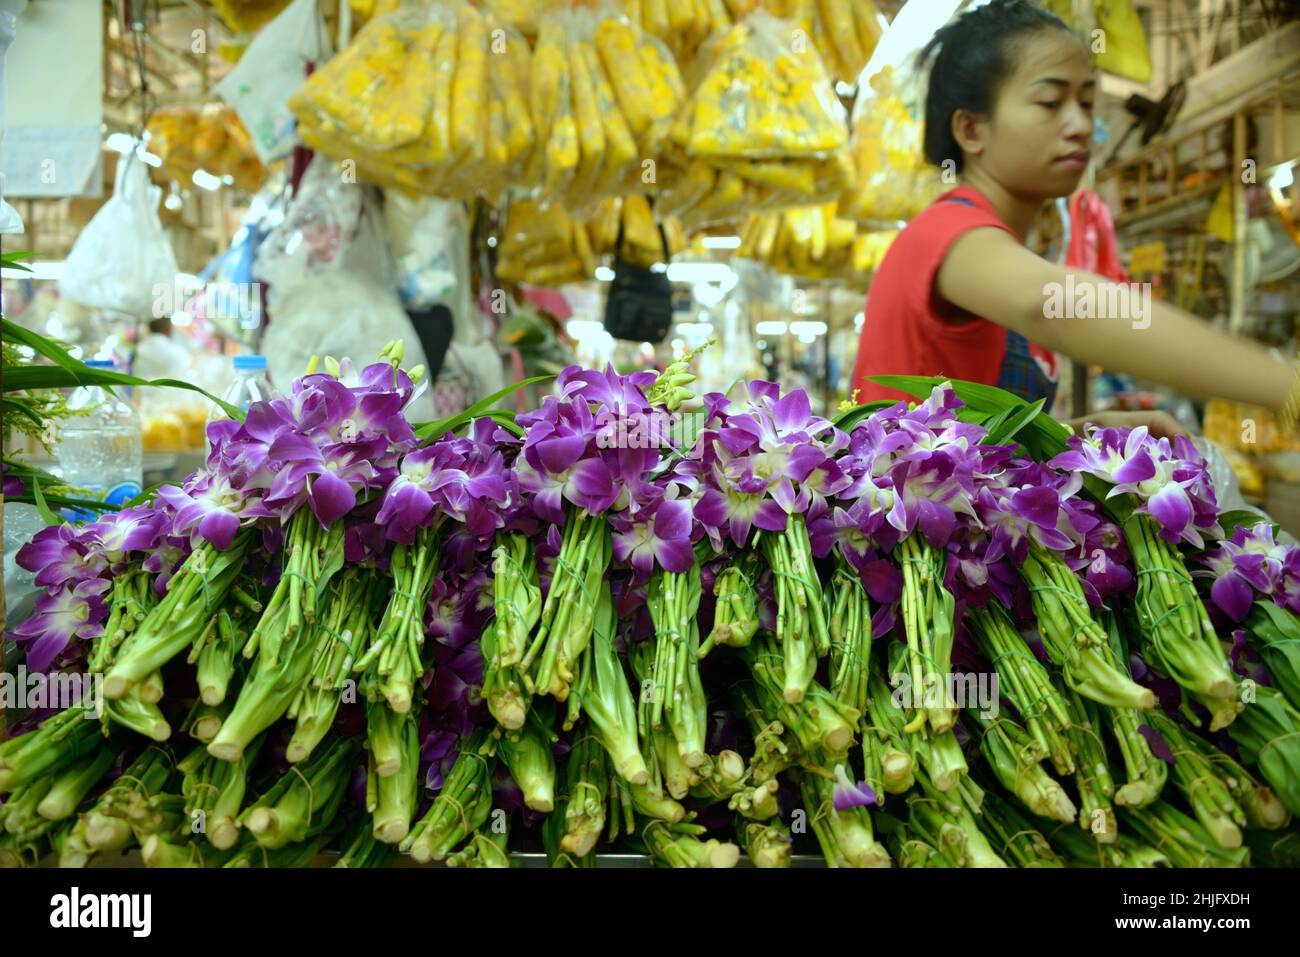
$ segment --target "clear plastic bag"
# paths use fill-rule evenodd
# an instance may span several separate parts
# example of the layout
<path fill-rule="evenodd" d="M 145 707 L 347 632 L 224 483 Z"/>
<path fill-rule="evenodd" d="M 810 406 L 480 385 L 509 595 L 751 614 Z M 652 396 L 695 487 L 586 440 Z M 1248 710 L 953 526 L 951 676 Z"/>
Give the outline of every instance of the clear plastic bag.
<path fill-rule="evenodd" d="M 288 156 L 296 142 L 294 117 L 288 106 L 290 97 L 303 81 L 308 63 L 321 63 L 331 56 L 332 47 L 316 0 L 294 0 L 279 15 L 259 32 L 230 73 L 217 84 L 216 92 L 236 110 L 252 138 L 253 144 L 261 160 L 267 163 Z"/>
<path fill-rule="evenodd" d="M 81 232 L 68 255 L 60 283 L 60 295 L 89 307 L 111 310 L 141 318 L 151 315 L 160 290 L 172 291 L 178 271 L 176 260 L 157 213 L 162 190 L 149 182 L 148 168 L 134 150 L 119 157 L 113 194 Z"/>
<path fill-rule="evenodd" d="M 459 201 L 433 197 L 409 198 L 396 192 L 385 195 L 384 216 L 387 238 L 394 262 L 396 289 L 406 308 L 425 310 L 437 304 L 446 304 L 456 318 L 469 313 L 468 223 L 464 205 Z"/>
<path fill-rule="evenodd" d="M 295 284 L 336 267 L 356 233 L 361 215 L 364 187 L 344 181 L 335 163 L 328 156 L 316 156 L 307 168 L 282 222 L 269 233 L 258 249 L 254 266 L 254 276 L 274 286 Z"/>

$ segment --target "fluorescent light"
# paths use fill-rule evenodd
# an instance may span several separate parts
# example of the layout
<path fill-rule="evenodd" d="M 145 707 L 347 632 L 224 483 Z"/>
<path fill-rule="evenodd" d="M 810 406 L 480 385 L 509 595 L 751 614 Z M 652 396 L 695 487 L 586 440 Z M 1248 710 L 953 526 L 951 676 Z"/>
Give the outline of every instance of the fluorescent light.
<path fill-rule="evenodd" d="M 729 236 L 707 236 L 702 238 L 701 245 L 706 249 L 714 249 L 729 250 L 738 248 L 741 244 L 741 237 L 734 235 Z"/>
<path fill-rule="evenodd" d="M 137 154 L 142 161 L 153 168 L 160 168 L 162 164 L 161 158 L 156 155 L 141 148 Z"/>
<path fill-rule="evenodd" d="M 117 132 L 108 136 L 105 141 L 105 146 L 110 150 L 123 154 L 130 152 L 136 145 L 135 139 L 129 134 L 122 132 Z"/>
<path fill-rule="evenodd" d="M 595 273 L 595 277 L 598 281 L 609 282 L 615 278 L 615 271 L 610 267 L 601 265 L 596 268 Z"/>
<path fill-rule="evenodd" d="M 183 311 L 176 311 L 170 318 L 171 323 L 175 326 L 180 327 L 186 327 L 191 325 L 192 317 L 187 313 Z"/>
<path fill-rule="evenodd" d="M 864 312 L 858 312 L 853 318 L 854 328 L 855 332 L 860 332 L 865 320 Z"/>
<path fill-rule="evenodd" d="M 494 236 L 489 236 L 486 241 L 489 248 L 495 248 L 497 245 L 497 238 Z"/>
<path fill-rule="evenodd" d="M 164 207 L 169 210 L 174 211 L 180 210 L 183 205 L 183 201 L 180 195 L 175 193 L 169 193 L 164 202 Z"/>
<path fill-rule="evenodd" d="M 1273 173 L 1268 182 L 1268 187 L 1272 189 L 1281 190 L 1291 187 L 1294 181 L 1293 172 L 1290 164 L 1286 164 L 1281 166 Z"/>
<path fill-rule="evenodd" d="M 826 334 L 828 327 L 826 323 L 821 321 L 795 321 L 790 323 L 789 327 L 789 331 L 793 334 L 801 338 L 805 336 L 817 336 Z"/>
<path fill-rule="evenodd" d="M 855 88 L 852 84 L 846 83 L 842 81 L 836 81 L 835 90 L 838 95 L 842 97 L 849 97 L 854 94 Z"/>
<path fill-rule="evenodd" d="M 710 283 L 704 282 L 696 282 L 693 287 L 693 295 L 696 300 L 707 308 L 712 308 L 718 304 L 726 294 L 726 290 Z"/>
<path fill-rule="evenodd" d="M 709 322 L 698 322 L 694 323 L 687 322 L 683 323 L 679 323 L 675 326 L 681 334 L 688 335 L 693 333 L 710 334 L 713 330 L 713 325 Z"/>
<path fill-rule="evenodd" d="M 595 320 L 571 319 L 566 322 L 566 331 L 573 338 L 580 339 L 604 332 L 603 323 Z"/>
<path fill-rule="evenodd" d="M 667 272 L 668 267 L 667 264 L 659 262 L 660 263 L 655 263 L 650 266 L 650 272 L 655 273 L 662 274 Z"/>
<path fill-rule="evenodd" d="M 201 169 L 196 169 L 192 176 L 192 180 L 195 185 L 203 189 L 210 191 L 216 191 L 221 187 L 222 183 L 221 179 L 208 171 Z"/>
<path fill-rule="evenodd" d="M 204 283 L 197 275 L 182 273 L 176 274 L 176 282 L 179 288 L 186 289 L 199 289 L 203 288 Z"/>
<path fill-rule="evenodd" d="M 798 335 L 799 341 L 806 344 L 811 344 L 815 342 L 817 337 L 811 334 Z"/>
<path fill-rule="evenodd" d="M 688 283 L 711 282 L 724 283 L 730 281 L 735 282 L 736 275 L 730 266 L 724 263 L 696 262 L 694 263 L 672 263 L 667 268 L 667 276 L 670 281 Z"/>
<path fill-rule="evenodd" d="M 769 336 L 777 336 L 784 335 L 787 331 L 787 323 L 779 320 L 767 320 L 758 322 L 755 326 L 755 331 L 758 335 Z"/>

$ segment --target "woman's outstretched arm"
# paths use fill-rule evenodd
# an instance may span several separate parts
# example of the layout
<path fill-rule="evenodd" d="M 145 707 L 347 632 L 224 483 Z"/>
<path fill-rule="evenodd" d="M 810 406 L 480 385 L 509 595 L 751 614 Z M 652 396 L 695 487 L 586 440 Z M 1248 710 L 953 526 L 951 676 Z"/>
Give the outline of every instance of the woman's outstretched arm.
<path fill-rule="evenodd" d="M 1004 230 L 979 227 L 955 241 L 936 275 L 938 295 L 952 304 L 1027 336 L 1031 341 L 1085 363 L 1151 380 L 1200 399 L 1218 397 L 1280 409 L 1297 379 L 1294 366 L 1276 358 L 1263 345 L 1222 331 L 1193 315 L 1151 297 L 1139 287 L 1113 283 L 1091 273 L 1055 265 L 1030 252 Z"/>

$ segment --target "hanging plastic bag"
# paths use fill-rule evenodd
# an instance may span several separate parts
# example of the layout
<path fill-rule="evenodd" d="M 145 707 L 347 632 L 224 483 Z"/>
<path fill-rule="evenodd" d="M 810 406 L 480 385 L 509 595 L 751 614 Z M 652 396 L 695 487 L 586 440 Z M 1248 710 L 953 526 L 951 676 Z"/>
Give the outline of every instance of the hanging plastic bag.
<path fill-rule="evenodd" d="M 289 99 L 302 83 L 309 63 L 322 63 L 331 57 L 332 47 L 316 0 L 294 0 L 291 4 L 258 34 L 230 73 L 217 84 L 216 92 L 236 110 L 252 138 L 254 147 L 263 163 L 269 163 L 288 156 L 295 142 L 295 120 L 288 106 Z"/>
<path fill-rule="evenodd" d="M 384 215 L 387 238 L 394 261 L 396 287 L 403 304 L 410 310 L 426 310 L 437 304 L 447 305 L 456 318 L 467 315 L 469 308 L 468 224 L 465 208 L 461 201 L 430 197 L 411 199 L 396 191 L 385 195 Z"/>
<path fill-rule="evenodd" d="M 254 267 L 255 277 L 271 284 L 291 284 L 335 268 L 355 234 L 361 214 L 364 188 L 356 183 L 344 182 L 332 160 L 317 154 L 305 171 L 297 191 L 282 222 L 269 233 L 258 250 Z"/>
<path fill-rule="evenodd" d="M 373 361 L 386 341 L 402 338 L 405 351 L 402 366 L 409 369 L 426 363 L 418 335 L 393 289 L 392 270 L 381 216 L 370 201 L 365 202 L 356 233 L 335 268 L 271 286 L 268 304 L 269 319 L 261 349 L 267 357 L 272 381 L 287 382 L 303 374 L 312 356 L 351 357 L 359 366 Z M 432 419 L 432 407 L 427 392 L 406 411 L 413 421 Z"/>
<path fill-rule="evenodd" d="M 113 194 L 83 229 L 66 260 L 60 287 L 62 296 L 89 307 L 116 311 L 141 318 L 151 315 L 160 290 L 172 291 L 178 271 L 176 260 L 157 213 L 162 190 L 150 184 L 147 167 L 134 151 L 119 157 Z"/>

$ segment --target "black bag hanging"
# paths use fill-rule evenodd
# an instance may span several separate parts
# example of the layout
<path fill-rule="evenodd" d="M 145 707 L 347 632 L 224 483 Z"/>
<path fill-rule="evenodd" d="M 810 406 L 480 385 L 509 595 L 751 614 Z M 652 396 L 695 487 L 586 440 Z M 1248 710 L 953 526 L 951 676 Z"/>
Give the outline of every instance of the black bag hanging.
<path fill-rule="evenodd" d="M 614 277 L 610 283 L 605 310 L 604 323 L 607 332 L 615 339 L 656 344 L 663 341 L 668 335 L 672 322 L 672 284 L 664 274 L 625 261 L 622 256 L 623 223 L 621 216 L 615 250 Z M 665 263 L 669 257 L 667 240 L 661 223 L 658 228 L 663 246 Z"/>

